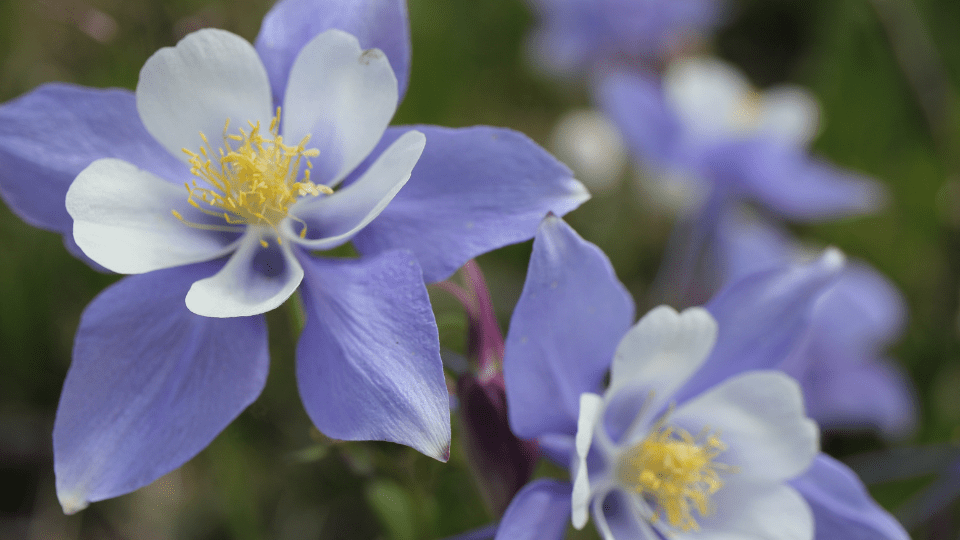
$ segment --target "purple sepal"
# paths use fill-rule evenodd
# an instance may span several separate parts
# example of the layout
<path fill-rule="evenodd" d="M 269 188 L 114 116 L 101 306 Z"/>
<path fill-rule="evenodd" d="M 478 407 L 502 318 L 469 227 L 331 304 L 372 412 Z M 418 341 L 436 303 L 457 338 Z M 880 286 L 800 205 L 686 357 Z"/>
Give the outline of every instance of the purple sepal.
<path fill-rule="evenodd" d="M 807 472 L 789 483 L 806 499 L 814 515 L 815 527 L 815 540 L 909 540 L 909 536 L 902 526 L 886 511 L 873 500 L 858 477 L 846 466 L 825 454 L 820 454 Z"/>
<path fill-rule="evenodd" d="M 409 24 L 405 0 L 280 0 L 264 17 L 260 31 L 255 41 L 255 46 L 266 68 L 271 85 L 275 105 L 282 104 L 289 73 L 295 59 L 303 47 L 315 36 L 327 30 L 340 29 L 356 37 L 363 49 L 378 48 L 385 53 L 397 78 L 399 87 L 399 101 L 403 99 L 409 78 L 411 50 Z"/>
<path fill-rule="evenodd" d="M 419 267 L 410 253 L 395 251 L 368 258 L 335 260 L 317 258 L 302 252 L 297 254 L 305 273 L 301 288 L 307 319 L 297 347 L 297 376 L 300 393 L 309 416 L 324 434 L 340 440 L 383 440 L 403 444 L 444 462 L 449 457 L 450 433 L 449 401 L 439 352 L 438 331 Z"/>
<path fill-rule="evenodd" d="M 409 249 L 417 256 L 428 284 L 445 279 L 468 260 L 494 249 L 532 238 L 547 212 L 562 215 L 572 210 L 589 198 L 587 191 L 567 167 L 523 134 L 508 129 L 479 126 L 455 129 L 432 126 L 405 126 L 389 129 L 366 162 L 357 168 L 360 172 L 393 141 L 408 130 L 415 129 L 426 135 L 426 146 L 408 182 L 381 214 L 353 239 L 360 253 L 373 254 L 395 249 Z"/>
<path fill-rule="evenodd" d="M 133 92 L 121 89 L 94 89 L 59 83 L 44 84 L 33 91 L 0 106 L 0 194 L 15 213 L 32 226 L 65 234 L 72 234 L 72 221 L 65 208 L 65 194 L 77 174 L 96 159 L 111 157 L 122 159 L 164 178 L 179 182 L 178 178 L 189 176 L 189 169 L 158 144 L 143 126 L 137 112 Z"/>
<path fill-rule="evenodd" d="M 569 483 L 546 479 L 539 479 L 528 484 L 516 495 L 504 514 L 497 531 L 496 540 L 559 540 L 563 538 L 570 520 L 572 485 Z"/>
<path fill-rule="evenodd" d="M 265 323 L 262 316 L 220 319 L 201 317 L 187 310 L 183 298 L 192 283 L 215 272 L 220 261 L 130 276 L 109 287 L 89 304 L 82 315 L 75 342 L 72 362 L 59 402 L 53 436 L 57 492 L 66 513 L 74 513 L 92 502 L 128 493 L 151 482 L 178 467 L 202 450 L 260 394 L 266 379 L 269 361 Z"/>
<path fill-rule="evenodd" d="M 617 279 L 609 260 L 595 245 L 587 242 L 557 216 L 548 216 L 543 222 L 534 241 L 527 277 L 519 300 L 515 308 L 507 336 L 504 369 L 511 426 L 519 437 L 532 439 L 548 433 L 576 434 L 581 393 L 598 392 L 619 341 L 633 322 L 634 306 L 629 293 Z"/>

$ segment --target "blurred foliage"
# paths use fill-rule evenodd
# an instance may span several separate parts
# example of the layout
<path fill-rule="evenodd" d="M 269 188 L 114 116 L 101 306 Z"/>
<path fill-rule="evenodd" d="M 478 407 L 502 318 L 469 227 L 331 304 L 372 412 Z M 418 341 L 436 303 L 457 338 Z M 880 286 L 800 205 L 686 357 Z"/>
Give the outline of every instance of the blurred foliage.
<path fill-rule="evenodd" d="M 456 437 L 449 464 L 440 464 L 409 449 L 385 443 L 338 443 L 317 433 L 299 404 L 292 361 L 298 323 L 292 303 L 268 315 L 273 364 L 265 393 L 207 449 L 180 469 L 131 495 L 95 504 L 77 516 L 62 516 L 54 492 L 50 435 L 60 387 L 69 364 L 72 339 L 83 306 L 117 277 L 94 272 L 66 253 L 58 235 L 34 229 L 0 206 L 0 538 L 192 538 L 337 538 L 430 539 L 451 535 L 492 522 L 474 489 Z M 960 3 L 952 0 L 742 0 L 709 50 L 740 65 L 761 87 L 785 81 L 809 87 L 821 99 L 823 123 L 814 147 L 825 158 L 876 177 L 891 191 L 887 208 L 874 216 L 794 229 L 814 245 L 833 244 L 885 272 L 907 296 L 911 314 L 906 335 L 890 354 L 901 361 L 917 384 L 922 418 L 914 438 L 889 444 L 859 433 L 830 433 L 826 448 L 840 457 L 920 443 L 960 443 L 960 348 L 958 342 L 960 287 L 960 58 Z M 577 83 L 550 80 L 531 67 L 523 44 L 533 19 L 522 0 L 409 0 L 414 54 L 410 89 L 395 122 L 459 126 L 487 124 L 517 128 L 546 146 L 552 126 L 564 111 L 589 105 L 589 91 Z M 0 3 L 0 101 L 7 101 L 46 81 L 134 88 L 140 68 L 150 54 L 202 26 L 222 27 L 253 41 L 269 0 L 40 0 Z M 599 195 L 569 216 L 568 221 L 610 255 L 618 274 L 643 307 L 671 225 L 671 217 L 655 210 L 626 176 L 617 191 Z M 521 288 L 530 248 L 528 242 L 481 257 L 504 329 Z M 463 353 L 465 326 L 459 306 L 442 294 L 433 294 L 444 347 Z M 896 509 L 930 478 L 880 485 L 875 493 L 888 508 Z M 913 531 L 916 538 L 934 538 L 960 527 L 949 506 Z M 596 538 L 590 527 L 570 538 Z M 539 474 L 561 474 L 545 465 Z"/>

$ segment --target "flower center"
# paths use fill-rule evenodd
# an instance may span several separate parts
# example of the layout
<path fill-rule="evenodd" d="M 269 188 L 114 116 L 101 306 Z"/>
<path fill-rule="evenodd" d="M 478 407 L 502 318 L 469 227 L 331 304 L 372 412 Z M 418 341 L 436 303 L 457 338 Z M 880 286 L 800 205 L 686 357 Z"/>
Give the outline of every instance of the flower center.
<path fill-rule="evenodd" d="M 278 244 L 282 244 L 278 225 L 289 216 L 289 208 L 298 198 L 307 195 L 332 194 L 331 188 L 310 182 L 310 158 L 319 155 L 318 149 L 305 149 L 309 134 L 295 146 L 287 146 L 279 134 L 280 107 L 271 122 L 268 133 L 262 133 L 260 123 L 249 122 L 249 133 L 240 127 L 238 136 L 228 134 L 230 119 L 226 121 L 223 132 L 223 146 L 215 151 L 204 133 L 199 133 L 204 144 L 197 153 L 183 149 L 188 156 L 192 174 L 205 182 L 208 187 L 198 185 L 196 180 L 185 184 L 190 204 L 206 214 L 222 218 L 227 225 L 200 224 L 185 220 L 179 212 L 172 210 L 174 216 L 189 226 L 202 229 L 238 232 L 245 225 L 267 226 L 274 230 Z M 306 164 L 302 180 L 298 180 L 302 161 Z M 306 223 L 299 232 L 302 239 L 306 234 Z M 261 244 L 266 248 L 268 243 L 261 239 Z"/>
<path fill-rule="evenodd" d="M 730 129 L 737 133 L 746 134 L 754 132 L 759 128 L 763 110 L 763 97 L 761 93 L 754 89 L 749 89 L 734 107 L 727 119 Z"/>
<path fill-rule="evenodd" d="M 699 442 L 684 430 L 657 425 L 648 437 L 622 454 L 617 467 L 617 476 L 622 485 L 654 502 L 657 509 L 653 517 L 654 521 L 663 515 L 671 526 L 682 531 L 699 530 L 699 526 L 691 513 L 695 508 L 702 517 L 711 514 L 710 496 L 722 487 L 723 483 L 717 471 L 731 469 L 724 464 L 712 460 L 727 448 L 719 438 L 704 431 Z"/>

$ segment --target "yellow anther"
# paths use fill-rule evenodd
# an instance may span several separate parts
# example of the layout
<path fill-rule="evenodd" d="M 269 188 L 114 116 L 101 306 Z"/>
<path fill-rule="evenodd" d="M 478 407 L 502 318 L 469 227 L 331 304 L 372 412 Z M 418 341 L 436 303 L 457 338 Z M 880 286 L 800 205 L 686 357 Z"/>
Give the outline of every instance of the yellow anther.
<path fill-rule="evenodd" d="M 203 213 L 223 219 L 228 226 L 202 224 L 186 221 L 176 209 L 171 212 L 177 219 L 192 227 L 203 229 L 238 231 L 238 227 L 245 225 L 267 226 L 274 230 L 279 244 L 281 240 L 278 227 L 281 221 L 289 217 L 289 208 L 300 197 L 334 193 L 328 186 L 314 184 L 310 179 L 310 158 L 320 155 L 318 149 L 305 149 L 309 136 L 304 137 L 297 146 L 285 145 L 279 133 L 280 108 L 278 107 L 267 134 L 261 133 L 260 123 L 248 122 L 250 130 L 239 129 L 240 135 L 228 134 L 230 119 L 226 120 L 222 136 L 223 146 L 214 151 L 205 134 L 199 133 L 204 144 L 197 153 L 184 148 L 183 152 L 188 156 L 192 174 L 205 181 L 209 187 L 199 187 L 196 181 L 185 185 L 188 193 L 188 202 Z M 302 161 L 306 163 L 302 180 L 298 180 Z M 306 234 L 306 223 L 299 233 L 302 239 Z M 241 143 L 235 149 L 232 140 Z M 261 239 L 261 245 L 267 248 L 267 243 Z M 212 161 L 211 155 L 220 157 Z"/>
<path fill-rule="evenodd" d="M 617 465 L 617 476 L 620 483 L 654 503 L 655 511 L 653 519 L 665 519 L 670 526 L 681 531 L 699 530 L 699 525 L 691 512 L 695 509 L 701 517 L 712 513 L 710 497 L 724 485 L 719 475 L 720 471 L 730 472 L 731 468 L 724 464 L 714 462 L 714 458 L 727 449 L 717 435 L 704 432 L 696 439 L 685 431 L 658 423 L 645 439 L 622 454 Z"/>

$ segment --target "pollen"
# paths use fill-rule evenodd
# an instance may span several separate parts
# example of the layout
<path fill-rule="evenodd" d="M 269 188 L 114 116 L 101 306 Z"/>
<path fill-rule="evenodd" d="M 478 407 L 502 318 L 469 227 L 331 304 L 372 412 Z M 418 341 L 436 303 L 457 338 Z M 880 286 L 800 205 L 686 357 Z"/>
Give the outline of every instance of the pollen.
<path fill-rule="evenodd" d="M 716 434 L 710 434 L 705 430 L 696 439 L 684 430 L 658 424 L 646 438 L 622 454 L 617 466 L 617 476 L 622 486 L 639 494 L 652 504 L 655 510 L 652 520 L 665 519 L 670 526 L 681 531 L 700 530 L 692 511 L 704 517 L 712 513 L 711 496 L 724 485 L 719 473 L 733 468 L 713 460 L 727 448 Z"/>
<path fill-rule="evenodd" d="M 280 112 L 279 106 L 266 134 L 262 133 L 260 122 L 248 122 L 248 129 L 240 128 L 239 135 L 229 134 L 230 120 L 226 120 L 222 135 L 223 145 L 215 150 L 204 133 L 199 133 L 204 144 L 197 153 L 185 148 L 182 151 L 188 155 L 192 174 L 198 178 L 185 184 L 188 194 L 188 202 L 203 213 L 223 219 L 224 224 L 204 224 L 187 221 L 178 211 L 172 210 L 174 217 L 194 228 L 235 232 L 243 231 L 243 226 L 261 226 L 273 229 L 278 244 L 282 243 L 278 226 L 285 218 L 292 217 L 302 224 L 299 234 L 302 239 L 306 234 L 306 224 L 289 214 L 290 206 L 301 197 L 333 193 L 329 187 L 312 183 L 310 179 L 310 158 L 319 155 L 319 150 L 305 148 L 310 136 L 306 136 L 295 146 L 286 145 L 279 134 Z M 267 242 L 261 239 L 261 244 L 267 248 Z"/>

